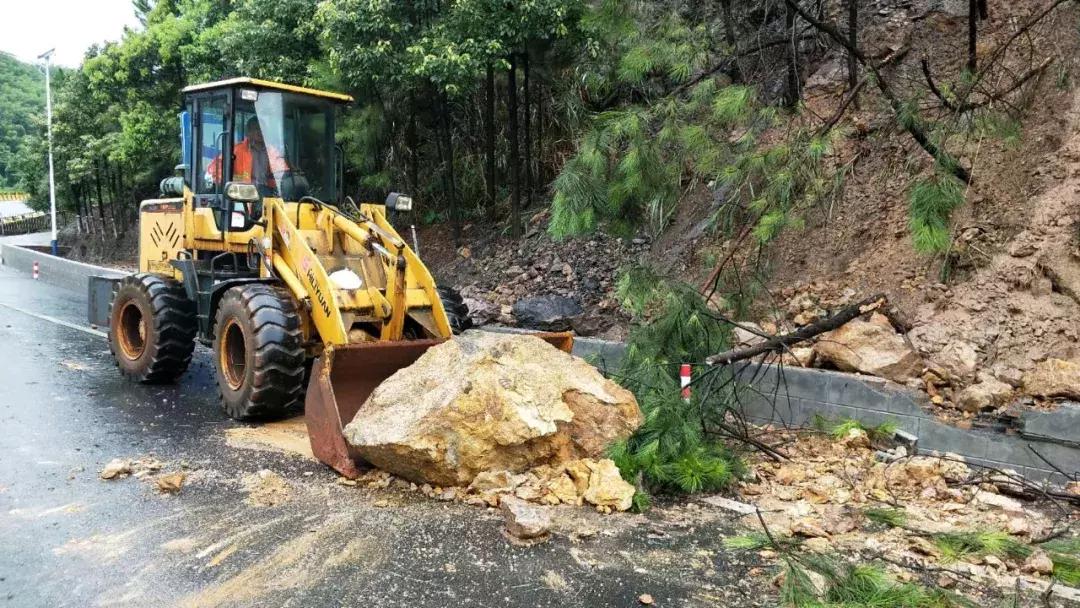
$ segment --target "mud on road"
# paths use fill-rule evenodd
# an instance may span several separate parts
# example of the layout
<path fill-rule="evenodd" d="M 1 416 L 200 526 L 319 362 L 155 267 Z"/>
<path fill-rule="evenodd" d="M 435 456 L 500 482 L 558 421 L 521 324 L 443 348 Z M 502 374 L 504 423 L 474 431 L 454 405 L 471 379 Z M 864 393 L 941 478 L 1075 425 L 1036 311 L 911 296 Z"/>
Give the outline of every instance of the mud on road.
<path fill-rule="evenodd" d="M 721 538 L 735 531 L 727 513 L 699 504 L 660 506 L 646 515 L 602 515 L 586 509 L 559 508 L 552 541 L 530 548 L 514 547 L 501 535 L 502 521 L 496 511 L 428 498 L 398 485 L 378 488 L 342 486 L 330 470 L 310 458 L 297 419 L 254 428 L 229 421 L 220 410 L 208 353 L 200 348 L 192 368 L 178 386 L 154 387 L 128 384 L 115 370 L 102 337 L 19 312 L 26 311 L 81 325 L 85 306 L 77 294 L 32 281 L 24 275 L 0 267 L 0 341 L 5 347 L 0 373 L 0 583 L 0 606 L 336 606 L 361 604 L 383 606 L 635 606 L 646 592 L 661 606 L 757 606 L 775 603 L 766 578 L 747 576 L 757 557 L 724 551 Z M 114 458 L 159 460 L 160 472 L 102 480 L 98 472 Z M 154 475 L 184 471 L 183 486 L 177 494 L 160 493 Z M 269 478 L 274 500 L 252 499 Z"/>

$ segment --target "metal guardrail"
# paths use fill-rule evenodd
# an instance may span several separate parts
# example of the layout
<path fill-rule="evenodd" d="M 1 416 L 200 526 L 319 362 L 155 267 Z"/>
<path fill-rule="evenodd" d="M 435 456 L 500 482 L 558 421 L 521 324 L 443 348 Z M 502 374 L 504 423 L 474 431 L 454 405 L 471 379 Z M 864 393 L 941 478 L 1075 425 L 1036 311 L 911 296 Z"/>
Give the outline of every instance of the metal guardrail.
<path fill-rule="evenodd" d="M 24 201 L 28 200 L 29 196 L 25 193 L 15 192 L 0 192 L 0 202 L 15 201 Z"/>

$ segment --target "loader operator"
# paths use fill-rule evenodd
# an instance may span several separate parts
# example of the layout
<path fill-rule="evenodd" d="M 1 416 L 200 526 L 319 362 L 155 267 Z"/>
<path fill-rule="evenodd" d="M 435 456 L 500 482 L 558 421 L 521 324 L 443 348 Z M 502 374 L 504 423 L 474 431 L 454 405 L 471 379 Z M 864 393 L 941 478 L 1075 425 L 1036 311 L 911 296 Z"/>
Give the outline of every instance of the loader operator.
<path fill-rule="evenodd" d="M 275 174 L 280 175 L 290 170 L 289 166 L 283 155 L 274 147 L 266 145 L 257 117 L 252 116 L 246 123 L 245 138 L 233 146 L 233 181 L 254 184 L 263 196 L 276 196 L 277 188 Z M 222 162 L 222 154 L 213 160 L 208 168 L 208 172 L 216 184 L 221 184 Z"/>

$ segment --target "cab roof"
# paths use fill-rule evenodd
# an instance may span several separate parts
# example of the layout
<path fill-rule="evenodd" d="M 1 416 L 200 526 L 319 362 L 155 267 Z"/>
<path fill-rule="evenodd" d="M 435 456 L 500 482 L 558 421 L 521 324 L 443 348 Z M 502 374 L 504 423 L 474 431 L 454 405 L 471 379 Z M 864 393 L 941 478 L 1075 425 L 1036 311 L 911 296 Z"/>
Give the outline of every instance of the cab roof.
<path fill-rule="evenodd" d="M 242 77 L 189 86 L 182 89 L 182 93 L 189 93 L 236 86 L 248 86 L 266 89 L 272 89 L 325 98 L 344 103 L 350 103 L 354 101 L 353 97 L 348 95 L 312 89 L 281 83 L 246 77 Z"/>

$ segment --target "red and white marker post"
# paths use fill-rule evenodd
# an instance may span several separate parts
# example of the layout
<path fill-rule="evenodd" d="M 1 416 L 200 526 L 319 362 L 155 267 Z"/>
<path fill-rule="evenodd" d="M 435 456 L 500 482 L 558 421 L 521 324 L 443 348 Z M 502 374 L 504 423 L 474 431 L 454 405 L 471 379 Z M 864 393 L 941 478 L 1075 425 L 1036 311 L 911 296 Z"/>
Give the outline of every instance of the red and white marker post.
<path fill-rule="evenodd" d="M 34 260 L 32 268 L 32 277 L 34 280 L 38 280 L 40 275 L 39 268 L 39 262 L 35 261 Z"/>
<path fill-rule="evenodd" d="M 691 397 L 691 391 L 690 387 L 691 379 L 691 364 L 685 363 L 680 366 L 680 380 L 682 391 L 681 393 L 684 400 L 689 401 Z"/>

